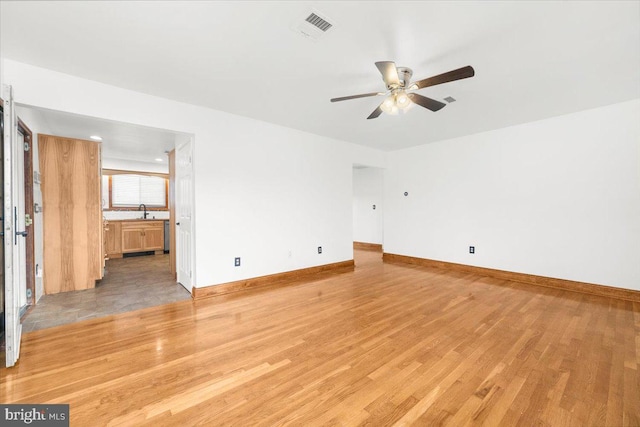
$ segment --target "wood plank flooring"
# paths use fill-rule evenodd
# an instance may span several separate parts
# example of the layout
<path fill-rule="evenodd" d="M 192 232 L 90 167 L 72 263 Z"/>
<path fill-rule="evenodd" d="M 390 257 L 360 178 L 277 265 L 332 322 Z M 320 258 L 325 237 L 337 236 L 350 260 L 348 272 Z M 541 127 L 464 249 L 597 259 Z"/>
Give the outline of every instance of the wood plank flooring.
<path fill-rule="evenodd" d="M 18 366 L 1 370 L 0 400 L 6 403 L 70 403 L 71 426 L 122 425 L 231 426 L 314 425 L 439 425 L 640 426 L 640 303 L 525 285 L 468 274 L 408 265 L 383 264 L 379 252 L 355 251 L 356 271 L 283 287 L 176 303 L 25 334 Z"/>

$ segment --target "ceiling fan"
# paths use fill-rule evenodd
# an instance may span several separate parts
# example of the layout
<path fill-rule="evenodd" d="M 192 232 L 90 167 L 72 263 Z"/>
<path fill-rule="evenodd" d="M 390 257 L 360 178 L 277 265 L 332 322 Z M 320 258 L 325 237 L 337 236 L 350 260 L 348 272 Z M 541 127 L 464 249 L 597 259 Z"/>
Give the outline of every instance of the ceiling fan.
<path fill-rule="evenodd" d="M 366 97 L 386 95 L 387 97 L 366 119 L 373 119 L 379 117 L 383 111 L 390 114 L 396 114 L 400 110 L 404 110 L 413 103 L 435 112 L 443 108 L 447 104 L 412 92 L 416 90 L 474 76 L 475 72 L 471 66 L 467 66 L 411 83 L 410 82 L 413 73 L 411 69 L 406 67 L 397 67 L 393 61 L 381 61 L 374 63 L 382 75 L 387 91 L 385 92 L 376 92 L 342 97 L 332 98 L 330 102 L 336 102 Z"/>

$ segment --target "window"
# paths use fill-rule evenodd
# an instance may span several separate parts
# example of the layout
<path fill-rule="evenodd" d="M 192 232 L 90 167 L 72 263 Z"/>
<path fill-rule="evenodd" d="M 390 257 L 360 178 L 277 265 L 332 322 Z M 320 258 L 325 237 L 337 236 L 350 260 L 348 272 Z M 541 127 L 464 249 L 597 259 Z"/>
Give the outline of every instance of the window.
<path fill-rule="evenodd" d="M 138 208 L 139 204 L 144 204 L 149 208 L 154 208 L 167 209 L 167 179 L 160 176 L 139 174 L 119 173 L 121 174 L 103 175 L 103 207 L 106 209 L 115 209 Z"/>

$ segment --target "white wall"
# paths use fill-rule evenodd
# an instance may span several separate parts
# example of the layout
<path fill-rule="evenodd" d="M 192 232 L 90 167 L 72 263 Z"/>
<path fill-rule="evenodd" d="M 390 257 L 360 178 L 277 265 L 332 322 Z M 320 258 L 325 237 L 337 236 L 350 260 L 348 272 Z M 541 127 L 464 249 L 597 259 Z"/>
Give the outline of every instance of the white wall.
<path fill-rule="evenodd" d="M 383 167 L 386 158 L 383 152 L 214 110 L 147 95 L 4 59 L 4 82 L 14 86 L 16 99 L 23 104 L 194 134 L 195 220 L 195 285 L 203 286 L 352 259 L 352 164 L 357 163 Z M 242 257 L 242 267 L 233 267 L 233 261 L 236 256 Z M 317 246 L 323 246 L 323 255 L 317 255 Z"/>
<path fill-rule="evenodd" d="M 30 231 L 34 233 L 34 268 L 36 269 L 35 288 L 35 301 L 37 302 L 44 293 L 44 287 L 42 271 L 44 267 L 43 254 L 43 214 L 34 212 L 33 224 Z M 30 109 L 17 106 L 16 111 L 17 115 L 33 133 L 33 171 L 39 173 L 40 169 L 39 163 L 38 136 L 39 133 L 50 134 L 50 130 L 45 121 L 37 111 Z M 33 189 L 33 193 L 34 204 L 38 204 L 41 208 L 43 206 L 42 197 L 41 185 L 34 180 Z"/>
<path fill-rule="evenodd" d="M 366 167 L 366 168 L 353 168 L 353 241 L 360 242 L 382 244 L 383 240 L 383 169 Z M 374 204 L 376 208 L 373 209 Z"/>
<path fill-rule="evenodd" d="M 157 173 L 169 174 L 168 165 L 166 161 L 162 163 L 154 163 L 131 160 L 103 157 L 102 160 L 102 169 L 108 169 L 143 172 Z"/>
<path fill-rule="evenodd" d="M 627 102 L 470 136 L 449 140 L 391 153 L 385 181 L 385 252 L 640 290 L 640 100 Z M 468 254 L 469 245 L 475 245 L 476 255 Z"/>

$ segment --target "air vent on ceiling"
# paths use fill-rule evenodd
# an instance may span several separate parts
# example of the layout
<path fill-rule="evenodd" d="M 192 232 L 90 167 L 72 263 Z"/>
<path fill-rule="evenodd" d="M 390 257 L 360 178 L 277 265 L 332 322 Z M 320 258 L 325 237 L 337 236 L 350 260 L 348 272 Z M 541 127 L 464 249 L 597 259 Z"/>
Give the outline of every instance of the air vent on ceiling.
<path fill-rule="evenodd" d="M 306 22 L 308 22 L 318 28 L 324 32 L 325 32 L 332 27 L 332 24 L 331 24 L 314 13 L 312 13 L 306 18 Z"/>
<path fill-rule="evenodd" d="M 315 10 L 307 11 L 300 20 L 293 23 L 291 29 L 309 39 L 316 41 L 325 35 L 335 24 L 325 15 Z"/>
<path fill-rule="evenodd" d="M 447 103 L 451 103 L 456 101 L 457 100 L 450 96 L 446 97 L 444 99 Z"/>

